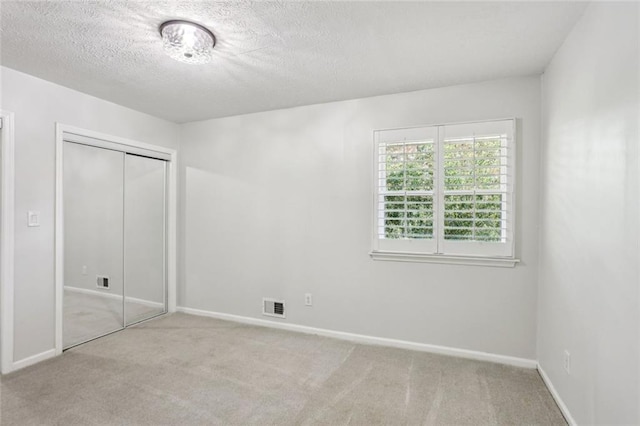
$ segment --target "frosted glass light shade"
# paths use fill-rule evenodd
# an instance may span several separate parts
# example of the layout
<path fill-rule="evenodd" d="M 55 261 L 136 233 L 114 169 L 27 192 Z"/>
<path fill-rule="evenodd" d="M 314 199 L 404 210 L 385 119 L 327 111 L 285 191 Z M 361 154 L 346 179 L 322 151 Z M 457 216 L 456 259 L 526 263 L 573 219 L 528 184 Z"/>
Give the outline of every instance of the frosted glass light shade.
<path fill-rule="evenodd" d="M 187 63 L 194 64 L 202 64 L 210 62 L 212 57 L 211 53 L 215 44 L 215 38 L 211 31 L 197 24 L 185 21 L 168 21 L 160 26 L 160 31 L 163 41 L 164 48 L 167 55 L 176 60 Z"/>

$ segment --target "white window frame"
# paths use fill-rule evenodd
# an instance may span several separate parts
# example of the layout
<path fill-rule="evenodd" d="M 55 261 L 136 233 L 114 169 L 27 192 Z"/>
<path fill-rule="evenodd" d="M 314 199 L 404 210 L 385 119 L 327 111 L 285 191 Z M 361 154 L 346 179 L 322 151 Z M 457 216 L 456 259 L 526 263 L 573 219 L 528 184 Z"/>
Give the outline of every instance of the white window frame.
<path fill-rule="evenodd" d="M 369 255 L 375 260 L 445 263 L 484 266 L 512 267 L 520 261 L 515 256 L 516 212 L 515 208 L 516 196 L 516 128 L 517 120 L 513 118 L 456 123 L 439 124 L 407 128 L 374 130 L 373 195 L 372 250 Z M 458 241 L 444 240 L 444 202 L 445 196 L 444 183 L 444 160 L 443 148 L 445 137 L 445 130 L 449 126 L 491 126 L 493 122 L 511 121 L 510 132 L 507 136 L 507 163 L 509 167 L 509 177 L 506 181 L 506 203 L 510 206 L 506 210 L 507 231 L 508 236 L 504 242 Z M 379 228 L 381 224 L 381 195 L 386 195 L 379 190 L 382 175 L 380 169 L 380 144 L 391 142 L 410 143 L 433 140 L 434 146 L 434 189 L 423 194 L 433 196 L 433 239 L 389 239 L 379 238 Z M 480 193 L 476 190 L 468 193 Z M 493 193 L 489 190 L 482 192 Z"/>

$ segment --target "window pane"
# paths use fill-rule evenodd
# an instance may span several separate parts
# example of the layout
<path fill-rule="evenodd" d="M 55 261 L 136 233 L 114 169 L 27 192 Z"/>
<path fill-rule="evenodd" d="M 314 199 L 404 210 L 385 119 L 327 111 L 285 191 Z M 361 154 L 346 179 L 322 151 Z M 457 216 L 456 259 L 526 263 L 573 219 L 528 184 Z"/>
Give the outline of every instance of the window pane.
<path fill-rule="evenodd" d="M 444 182 L 445 190 L 452 191 L 495 190 L 504 191 L 507 177 L 506 148 L 506 139 L 498 137 L 480 138 L 469 137 L 445 140 L 443 148 L 444 152 Z"/>
<path fill-rule="evenodd" d="M 506 198 L 507 167 L 506 146 L 506 138 L 499 136 L 470 137 L 460 137 L 445 139 L 443 144 L 444 160 L 444 185 L 445 189 L 444 206 L 444 240 L 491 241 L 503 241 L 506 237 L 506 203 L 502 203 Z M 496 191 L 488 194 L 484 191 Z"/>
<path fill-rule="evenodd" d="M 444 143 L 444 180 L 445 188 L 449 190 L 469 190 L 473 189 L 475 184 L 474 167 L 474 161 L 473 140 L 466 139 Z"/>
<path fill-rule="evenodd" d="M 444 216 L 444 239 L 451 240 L 485 241 L 502 242 L 506 237 L 506 203 L 503 203 L 504 194 L 485 194 L 445 195 Z"/>
<path fill-rule="evenodd" d="M 433 141 L 424 141 L 426 142 L 385 144 L 381 146 L 381 152 L 379 166 L 379 170 L 380 180 L 379 185 L 382 191 L 432 191 L 434 186 L 434 152 Z"/>
<path fill-rule="evenodd" d="M 379 235 L 380 238 L 389 238 L 394 239 L 405 238 L 433 238 L 433 196 L 403 196 L 383 196 L 383 205 L 384 211 L 382 219 L 384 223 L 384 235 Z"/>

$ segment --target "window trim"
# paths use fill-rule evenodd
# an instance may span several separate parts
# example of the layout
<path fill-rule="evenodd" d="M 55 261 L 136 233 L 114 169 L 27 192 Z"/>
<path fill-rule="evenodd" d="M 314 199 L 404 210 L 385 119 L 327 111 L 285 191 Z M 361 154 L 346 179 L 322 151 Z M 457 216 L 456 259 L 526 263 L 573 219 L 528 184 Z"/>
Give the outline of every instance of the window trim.
<path fill-rule="evenodd" d="M 448 264 L 478 266 L 488 266 L 508 268 L 513 267 L 520 262 L 520 259 L 513 257 L 466 256 L 442 254 L 435 254 L 404 252 L 378 251 L 371 251 L 369 254 L 373 260 L 384 261 L 413 262 L 427 263 Z"/>
<path fill-rule="evenodd" d="M 516 215 L 517 169 L 517 141 L 518 119 L 514 117 L 444 123 L 405 127 L 374 129 L 372 133 L 373 138 L 373 176 L 371 180 L 373 187 L 372 219 L 371 234 L 373 248 L 369 254 L 373 260 L 391 261 L 473 265 L 478 266 L 513 267 L 521 261 L 515 257 Z M 440 152 L 442 143 L 440 130 L 446 126 L 489 123 L 500 121 L 512 121 L 511 141 L 508 154 L 513 172 L 513 179 L 509 182 L 510 190 L 506 193 L 510 199 L 511 209 L 507 212 L 512 223 L 510 228 L 511 238 L 503 247 L 512 254 L 504 256 L 497 254 L 493 255 L 464 253 L 438 253 L 425 248 L 430 244 L 424 245 L 425 251 L 420 246 L 420 240 L 405 239 L 398 242 L 398 249 L 392 248 L 380 249 L 378 234 L 379 223 L 379 190 L 376 184 L 379 178 L 379 132 L 397 131 L 418 132 L 422 129 L 434 128 L 436 135 L 434 142 L 439 180 L 434 189 L 434 237 L 431 241 L 433 245 L 442 249 L 444 237 L 437 225 L 438 214 L 440 207 L 436 208 L 436 198 L 444 195 L 442 173 L 444 165 L 440 156 Z M 486 243 L 473 241 L 470 245 L 482 245 Z"/>

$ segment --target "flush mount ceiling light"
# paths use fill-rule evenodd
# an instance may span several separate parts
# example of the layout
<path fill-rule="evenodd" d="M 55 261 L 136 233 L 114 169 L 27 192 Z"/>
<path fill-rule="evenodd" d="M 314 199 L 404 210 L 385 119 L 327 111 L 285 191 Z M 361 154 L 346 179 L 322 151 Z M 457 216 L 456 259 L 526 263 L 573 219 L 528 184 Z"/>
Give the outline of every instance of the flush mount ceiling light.
<path fill-rule="evenodd" d="M 211 31 L 201 25 L 186 21 L 178 20 L 172 20 L 164 23 L 159 28 L 163 41 L 165 52 L 172 58 L 182 62 L 193 64 L 202 64 L 210 62 L 211 58 L 211 53 L 216 41 L 215 37 Z"/>

